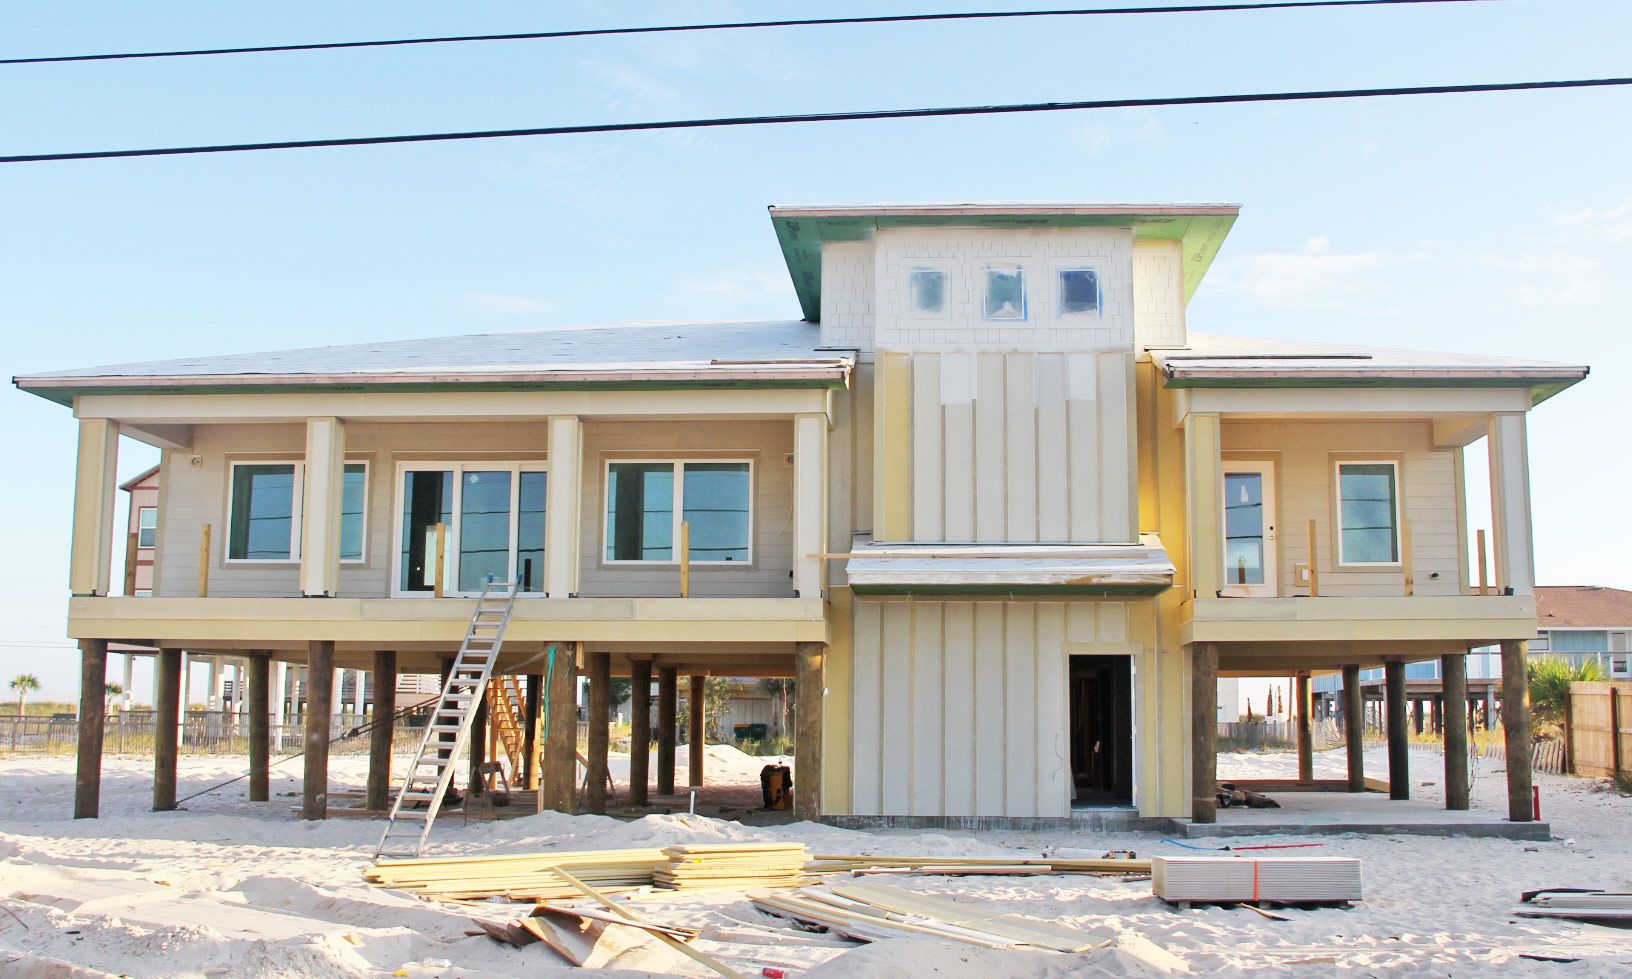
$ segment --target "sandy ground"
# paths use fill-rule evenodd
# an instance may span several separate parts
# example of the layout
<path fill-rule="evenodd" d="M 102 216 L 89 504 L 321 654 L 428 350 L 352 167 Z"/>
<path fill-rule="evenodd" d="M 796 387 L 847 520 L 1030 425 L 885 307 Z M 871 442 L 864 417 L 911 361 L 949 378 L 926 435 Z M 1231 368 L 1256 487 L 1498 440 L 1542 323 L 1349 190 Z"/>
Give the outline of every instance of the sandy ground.
<path fill-rule="evenodd" d="M 381 827 L 375 820 L 300 822 L 290 809 L 299 791 L 297 763 L 274 770 L 272 803 L 249 804 L 242 781 L 163 815 L 150 812 L 150 761 L 138 757 L 106 760 L 101 820 L 71 821 L 72 758 L 0 759 L 0 975 L 25 977 L 552 976 L 574 972 L 541 946 L 516 949 L 464 935 L 471 916 L 504 917 L 515 908 L 436 905 L 364 885 L 361 877 Z M 1520 890 L 1552 886 L 1592 886 L 1632 891 L 1632 803 L 1589 781 L 1541 776 L 1543 803 L 1556 839 L 1546 843 L 1400 836 L 1324 837 L 1316 854 L 1361 857 L 1367 898 L 1353 909 L 1289 910 L 1290 922 L 1273 922 L 1244 909 L 1172 909 L 1150 896 L 1149 884 L 1087 878 L 896 878 L 891 883 L 1120 934 L 1120 947 L 1080 956 L 1030 955 L 903 940 L 850 948 L 793 933 L 767 944 L 698 942 L 749 976 L 777 966 L 793 977 L 1021 977 L 1161 975 L 1137 940 L 1147 940 L 1180 957 L 1190 974 L 1214 976 L 1632 976 L 1632 931 L 1512 916 Z M 466 822 L 455 813 L 438 822 L 434 853 L 514 852 L 743 839 L 801 839 L 821 853 L 1098 855 L 1108 849 L 1134 849 L 1142 855 L 1188 853 L 1149 834 L 854 832 L 805 823 L 765 829 L 678 814 L 632 821 L 547 814 L 498 822 Z M 644 912 L 658 920 L 736 928 L 777 927 L 736 895 L 645 899 Z M 666 949 L 634 943 L 606 975 L 708 974 Z M 243 758 L 184 758 L 180 789 L 182 796 L 245 770 Z M 1296 769 L 1291 755 L 1226 755 L 1219 766 L 1224 776 L 1283 775 Z M 712 774 L 755 780 L 761 761 L 719 747 L 710 751 Z M 1500 770 L 1488 767 L 1475 776 L 1475 806 L 1495 811 L 1504 805 Z M 1413 756 L 1414 795 L 1435 798 L 1440 759 L 1422 752 Z M 362 788 L 363 758 L 335 758 L 335 788 Z M 1343 758 L 1336 751 L 1319 757 L 1320 773 L 1339 774 Z M 1524 958 L 1525 953 L 1578 958 L 1571 965 Z"/>

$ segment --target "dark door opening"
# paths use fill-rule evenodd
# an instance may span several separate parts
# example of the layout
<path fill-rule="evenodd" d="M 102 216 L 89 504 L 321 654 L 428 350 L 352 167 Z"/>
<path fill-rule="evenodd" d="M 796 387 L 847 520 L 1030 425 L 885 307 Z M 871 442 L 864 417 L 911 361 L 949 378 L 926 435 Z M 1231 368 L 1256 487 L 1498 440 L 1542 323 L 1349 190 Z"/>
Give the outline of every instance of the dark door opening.
<path fill-rule="evenodd" d="M 1072 805 L 1078 807 L 1131 805 L 1133 788 L 1131 658 L 1127 656 L 1085 655 L 1070 657 L 1070 749 L 1073 785 Z"/>

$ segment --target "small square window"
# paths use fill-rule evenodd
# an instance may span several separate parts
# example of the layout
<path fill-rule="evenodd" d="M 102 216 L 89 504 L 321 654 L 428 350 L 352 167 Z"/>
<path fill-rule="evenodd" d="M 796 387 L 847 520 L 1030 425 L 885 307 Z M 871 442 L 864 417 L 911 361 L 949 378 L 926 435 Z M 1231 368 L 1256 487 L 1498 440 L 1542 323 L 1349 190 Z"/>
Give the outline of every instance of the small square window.
<path fill-rule="evenodd" d="M 948 275 L 945 271 L 933 269 L 913 269 L 909 276 L 908 289 L 912 312 L 920 316 L 940 316 L 945 314 Z"/>
<path fill-rule="evenodd" d="M 1101 311 L 1100 290 L 1096 269 L 1066 269 L 1059 272 L 1059 291 L 1058 314 L 1061 318 L 1092 316 L 1098 316 Z"/>
<path fill-rule="evenodd" d="M 1026 304 L 1024 271 L 1017 267 L 989 268 L 985 273 L 984 318 L 988 320 L 998 320 L 1017 321 L 1026 319 Z"/>
<path fill-rule="evenodd" d="M 138 509 L 138 548 L 149 549 L 156 546 L 156 538 L 158 510 L 154 507 L 144 507 Z"/>

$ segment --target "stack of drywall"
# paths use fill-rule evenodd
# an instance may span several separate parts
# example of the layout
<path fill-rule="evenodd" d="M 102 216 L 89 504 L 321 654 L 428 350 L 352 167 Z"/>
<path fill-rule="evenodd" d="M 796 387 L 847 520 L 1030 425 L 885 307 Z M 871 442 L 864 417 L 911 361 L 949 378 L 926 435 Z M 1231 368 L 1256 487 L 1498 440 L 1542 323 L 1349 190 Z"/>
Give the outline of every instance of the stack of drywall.
<path fill-rule="evenodd" d="M 653 881 L 660 886 L 682 889 L 798 886 L 806 881 L 804 870 L 810 856 L 807 846 L 795 843 L 727 843 L 682 845 L 665 848 L 667 862 L 653 870 Z"/>
<path fill-rule="evenodd" d="M 544 901 L 581 896 L 581 892 L 552 871 L 560 867 L 578 879 L 603 889 L 620 890 L 651 885 L 653 870 L 669 861 L 665 853 L 655 848 L 622 850 L 572 851 L 480 857 L 429 858 L 379 861 L 365 875 L 369 881 L 383 886 L 418 892 L 424 897 L 445 900 L 479 900 L 497 896 L 523 901 Z"/>
<path fill-rule="evenodd" d="M 1265 901 L 1287 903 L 1356 901 L 1361 899 L 1360 861 L 1349 858 L 1156 857 L 1152 858 L 1152 889 L 1156 897 L 1173 902 L 1191 901 L 1208 903 Z"/>
<path fill-rule="evenodd" d="M 1594 921 L 1632 921 L 1632 894 L 1589 890 L 1554 889 L 1526 894 L 1523 899 L 1527 906 L 1517 912 L 1518 916 L 1567 918 Z"/>

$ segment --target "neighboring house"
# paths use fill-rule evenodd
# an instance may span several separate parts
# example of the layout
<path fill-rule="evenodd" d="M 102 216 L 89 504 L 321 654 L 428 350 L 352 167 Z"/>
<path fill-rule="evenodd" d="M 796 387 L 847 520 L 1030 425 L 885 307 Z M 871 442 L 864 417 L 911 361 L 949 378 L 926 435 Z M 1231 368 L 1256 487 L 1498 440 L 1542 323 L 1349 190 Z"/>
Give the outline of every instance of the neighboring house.
<path fill-rule="evenodd" d="M 153 595 L 155 557 L 158 537 L 159 499 L 159 466 L 154 466 L 119 486 L 128 495 L 127 508 L 128 518 L 123 595 L 146 597 Z"/>
<path fill-rule="evenodd" d="M 73 408 L 80 428 L 69 625 L 92 669 L 106 642 L 143 635 L 168 648 L 265 652 L 254 660 L 310 664 L 317 699 L 332 696 L 326 666 L 435 673 L 465 635 L 475 595 L 489 575 L 522 581 L 499 670 L 554 676 L 544 698 L 572 710 L 570 674 L 657 676 L 660 702 L 681 676 L 797 676 L 796 808 L 833 819 L 1068 818 L 1076 806 L 1121 806 L 1142 816 L 1210 818 L 1216 759 L 1190 746 L 1216 727 L 1218 677 L 1283 676 L 1463 653 L 1494 642 L 1516 656 L 1536 633 L 1525 429 L 1528 410 L 1586 376 L 1586 368 L 1527 360 L 1190 333 L 1185 310 L 1238 215 L 1234 205 L 1065 205 L 774 207 L 770 216 L 802 309 L 803 321 L 619 326 L 416 340 L 124 365 L 18 377 L 20 388 Z M 112 470 L 120 433 L 163 450 L 155 599 L 109 595 Z M 1462 449 L 1482 437 L 1490 444 L 1496 593 L 1477 593 L 1468 563 Z M 568 805 L 570 752 L 546 763 L 546 805 Z M 307 780 L 326 781 L 325 731 L 308 729 Z M 308 786 L 307 815 L 323 815 L 321 788 Z M 1527 765 L 1507 766 L 1527 800 Z"/>
<path fill-rule="evenodd" d="M 1607 677 L 1619 679 L 1632 677 L 1632 591 L 1600 586 L 1538 586 L 1536 592 L 1538 635 L 1530 645 L 1531 656 L 1552 656 L 1574 663 L 1590 660 L 1599 663 Z"/>

